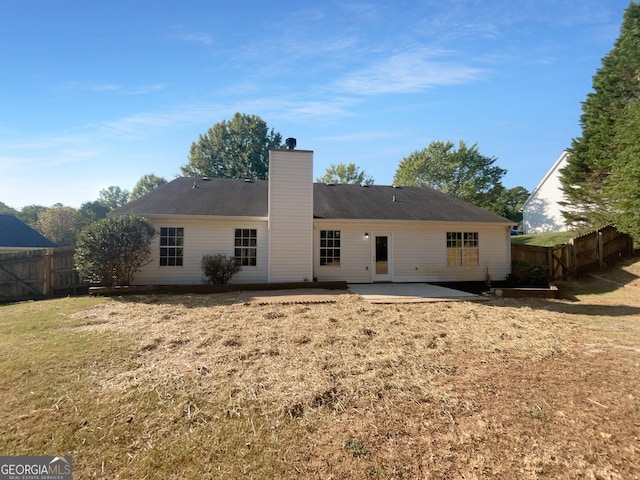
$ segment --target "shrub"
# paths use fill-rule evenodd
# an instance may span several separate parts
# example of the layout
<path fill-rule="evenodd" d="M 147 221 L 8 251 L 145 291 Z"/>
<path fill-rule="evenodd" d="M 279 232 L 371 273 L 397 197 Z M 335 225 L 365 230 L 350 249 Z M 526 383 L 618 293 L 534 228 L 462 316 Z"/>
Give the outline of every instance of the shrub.
<path fill-rule="evenodd" d="M 510 276 L 510 280 L 520 285 L 531 286 L 546 286 L 549 282 L 549 269 L 548 265 L 544 265 L 525 262 L 516 262 L 512 268 L 512 273 Z"/>
<path fill-rule="evenodd" d="M 235 257 L 228 257 L 222 254 L 218 254 L 212 255 L 206 254 L 202 257 L 201 264 L 202 270 L 208 282 L 214 284 L 225 284 L 237 273 L 241 270 L 241 266 L 236 261 Z"/>
<path fill-rule="evenodd" d="M 136 216 L 112 216 L 96 222 L 86 227 L 79 233 L 76 246 L 75 259 L 76 268 L 81 276 L 94 283 L 99 283 L 108 287 L 116 285 L 131 285 L 135 274 L 141 267 L 150 262 L 151 242 L 156 234 L 155 228 L 144 218 Z"/>

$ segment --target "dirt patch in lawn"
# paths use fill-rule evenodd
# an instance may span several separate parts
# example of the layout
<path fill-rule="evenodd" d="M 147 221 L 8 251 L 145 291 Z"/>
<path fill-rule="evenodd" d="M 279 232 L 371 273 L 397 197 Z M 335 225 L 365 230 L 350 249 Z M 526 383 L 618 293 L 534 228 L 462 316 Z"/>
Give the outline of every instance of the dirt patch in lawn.
<path fill-rule="evenodd" d="M 240 302 L 234 294 L 139 297 L 135 300 L 110 301 L 74 314 L 77 330 L 121 333 L 136 340 L 127 358 L 106 361 L 89 374 L 96 402 L 121 412 L 129 421 L 131 443 L 109 456 L 113 448 L 86 452 L 89 446 L 76 445 L 77 467 L 81 478 L 143 477 L 157 471 L 159 450 L 178 472 L 172 478 L 490 478 L 638 478 L 640 474 L 640 302 L 635 295 L 582 293 L 589 282 L 574 285 L 571 295 L 574 301 L 552 300 L 498 299 L 483 303 L 461 302 L 374 306 L 350 294 L 331 295 L 327 302 Z M 108 414 L 97 425 L 110 432 Z"/>

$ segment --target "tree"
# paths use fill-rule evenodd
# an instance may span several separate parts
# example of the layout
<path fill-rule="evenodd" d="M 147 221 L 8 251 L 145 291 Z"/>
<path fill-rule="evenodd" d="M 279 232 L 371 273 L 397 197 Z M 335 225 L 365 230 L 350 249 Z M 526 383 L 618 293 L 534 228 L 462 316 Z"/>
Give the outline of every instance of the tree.
<path fill-rule="evenodd" d="M 18 217 L 19 214 L 18 211 L 2 202 L 0 202 L 0 214 L 12 215 Z"/>
<path fill-rule="evenodd" d="M 76 230 L 79 231 L 85 227 L 97 221 L 105 218 L 111 209 L 104 203 L 99 200 L 83 203 L 77 213 L 76 220 Z"/>
<path fill-rule="evenodd" d="M 109 186 L 109 187 L 100 191 L 98 200 L 105 205 L 109 207 L 109 210 L 113 210 L 126 204 L 129 200 L 130 194 L 127 190 L 123 190 L 117 186 Z"/>
<path fill-rule="evenodd" d="M 365 171 L 360 171 L 359 167 L 352 163 L 345 165 L 343 162 L 336 165 L 332 164 L 325 172 L 324 176 L 317 178 L 318 182 L 326 183 L 372 185 L 374 181 L 373 177 L 366 175 Z"/>
<path fill-rule="evenodd" d="M 167 183 L 167 181 L 165 178 L 156 176 L 156 175 L 152 173 L 150 174 L 146 174 L 141 177 L 136 184 L 133 189 L 130 196 L 130 200 L 134 200 L 153 190 L 158 187 Z"/>
<path fill-rule="evenodd" d="M 37 228 L 38 215 L 43 211 L 47 210 L 47 207 L 33 204 L 34 205 L 28 205 L 22 208 L 17 216 L 25 223 L 33 228 Z"/>
<path fill-rule="evenodd" d="M 568 222 L 577 227 L 598 227 L 621 219 L 610 196 L 618 189 L 610 182 L 620 180 L 622 175 L 613 171 L 622 165 L 620 161 L 621 149 L 618 136 L 621 128 L 617 123 L 628 121 L 625 112 L 628 103 L 637 101 L 640 95 L 640 4 L 632 2 L 625 11 L 619 37 L 616 41 L 613 48 L 602 60 L 602 64 L 593 77 L 593 92 L 589 93 L 582 105 L 582 114 L 580 120 L 582 131 L 581 137 L 573 139 L 567 165 L 561 172 L 561 182 L 566 198 L 564 215 Z M 640 139 L 640 131 L 636 130 L 634 137 L 636 144 Z"/>
<path fill-rule="evenodd" d="M 611 176 L 608 188 L 608 196 L 611 202 L 614 223 L 619 230 L 630 235 L 636 239 L 640 239 L 640 143 L 639 139 L 640 125 L 640 101 L 633 101 L 628 104 L 626 109 L 616 126 L 615 140 L 618 147 L 618 155 L 613 159 Z"/>
<path fill-rule="evenodd" d="M 409 185 L 427 186 L 481 207 L 491 209 L 496 203 L 504 188 L 500 182 L 507 171 L 494 165 L 496 158 L 480 155 L 476 143 L 469 149 L 464 142 L 460 140 L 457 151 L 453 142 L 434 141 L 426 148 L 419 151 L 415 151 L 401 161 L 394 176 L 394 185 Z"/>
<path fill-rule="evenodd" d="M 58 204 L 39 212 L 36 224 L 36 229 L 44 236 L 60 246 L 69 246 L 74 245 L 76 236 L 76 222 L 77 212 L 74 208 Z"/>
<path fill-rule="evenodd" d="M 273 148 L 279 148 L 283 142 L 280 134 L 268 129 L 267 125 L 259 116 L 236 113 L 230 121 L 223 121 L 216 124 L 203 135 L 199 135 L 199 139 L 191 145 L 187 164 L 180 167 L 183 175 L 198 177 L 206 176 L 211 177 L 261 179 L 267 179 L 268 173 L 268 149 Z"/>
<path fill-rule="evenodd" d="M 100 283 L 105 286 L 110 287 L 117 285 L 131 285 L 136 274 L 142 266 L 150 262 L 151 242 L 157 233 L 154 227 L 144 218 L 136 216 L 112 216 L 94 223 L 84 228 L 79 234 L 75 254 L 76 267 L 80 275 L 92 282 Z"/>
<path fill-rule="evenodd" d="M 527 189 L 521 186 L 517 186 L 509 189 L 503 188 L 494 205 L 489 210 L 517 223 L 523 220 L 522 207 L 524 203 L 528 198 L 530 194 Z"/>

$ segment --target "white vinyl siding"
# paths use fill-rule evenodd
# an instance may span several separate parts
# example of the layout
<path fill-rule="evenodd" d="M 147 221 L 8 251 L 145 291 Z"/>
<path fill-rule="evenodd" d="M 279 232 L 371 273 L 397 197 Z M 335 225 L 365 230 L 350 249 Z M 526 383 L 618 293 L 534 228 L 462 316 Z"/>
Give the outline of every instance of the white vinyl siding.
<path fill-rule="evenodd" d="M 313 238 L 312 233 L 313 219 L 312 152 L 300 150 L 270 150 L 269 197 L 269 283 L 312 281 Z"/>
<path fill-rule="evenodd" d="M 204 254 L 222 254 L 232 257 L 235 253 L 235 232 L 236 228 L 249 229 L 255 229 L 257 237 L 256 254 L 256 266 L 245 266 L 231 279 L 230 283 L 262 283 L 267 282 L 267 266 L 268 244 L 267 222 L 258 220 L 233 219 L 195 218 L 183 217 L 179 219 L 171 218 L 149 218 L 158 231 L 163 227 L 178 225 L 184 229 L 184 257 L 182 266 L 167 267 L 159 265 L 160 241 L 160 235 L 156 236 L 151 247 L 151 262 L 143 267 L 135 276 L 134 283 L 139 285 L 152 284 L 166 285 L 171 284 L 199 284 L 204 283 L 204 276 L 201 269 L 201 259 Z"/>
<path fill-rule="evenodd" d="M 393 260 L 392 264 L 391 281 L 398 282 L 430 282 L 485 281 L 487 276 L 494 280 L 504 280 L 510 272 L 510 240 L 508 224 L 462 224 L 439 222 L 405 222 L 401 221 L 379 222 L 364 222 L 316 220 L 314 240 L 319 246 L 320 230 L 341 230 L 341 260 L 339 268 L 320 266 L 318 246 L 315 250 L 314 265 L 314 275 L 320 281 L 329 281 L 342 280 L 352 283 L 369 283 L 373 281 L 372 246 L 373 236 L 371 232 L 389 232 L 393 239 L 392 246 Z M 474 265 L 447 266 L 447 255 L 446 236 L 447 232 L 458 231 L 478 232 L 478 263 Z M 369 238 L 365 238 L 365 233 L 369 233 Z"/>
<path fill-rule="evenodd" d="M 566 167 L 568 161 L 569 153 L 565 151 L 560 156 L 531 194 L 522 206 L 523 216 L 523 225 L 524 233 L 528 234 L 537 233 L 566 231 L 568 228 L 565 220 L 562 214 L 562 210 L 566 210 L 567 206 L 562 206 L 560 203 L 566 200 L 560 179 L 562 168 Z"/>

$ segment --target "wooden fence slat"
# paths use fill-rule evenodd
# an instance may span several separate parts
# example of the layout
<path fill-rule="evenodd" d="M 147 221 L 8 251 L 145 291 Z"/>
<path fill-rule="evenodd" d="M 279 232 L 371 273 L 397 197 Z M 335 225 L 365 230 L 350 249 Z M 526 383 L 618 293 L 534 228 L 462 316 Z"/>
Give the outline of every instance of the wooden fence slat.
<path fill-rule="evenodd" d="M 27 281 L 21 279 L 16 275 L 10 271 L 6 269 L 0 264 L 0 270 L 6 274 L 17 283 L 21 285 L 32 293 L 37 296 L 42 296 L 42 293 L 33 288 Z"/>
<path fill-rule="evenodd" d="M 557 279 L 579 274 L 594 268 L 602 268 L 607 262 L 617 257 L 629 255 L 633 252 L 633 239 L 628 235 L 620 233 L 612 225 L 572 238 L 569 243 L 552 247 L 533 246 L 524 244 L 511 244 L 512 265 L 520 262 L 541 265 L 549 265 L 549 280 L 553 281 Z"/>
<path fill-rule="evenodd" d="M 61 293 L 75 293 L 78 289 L 88 287 L 80 279 L 76 271 L 73 258 L 75 251 L 73 247 L 33 250 L 24 252 L 0 254 L 0 301 L 14 301 L 55 295 Z"/>

